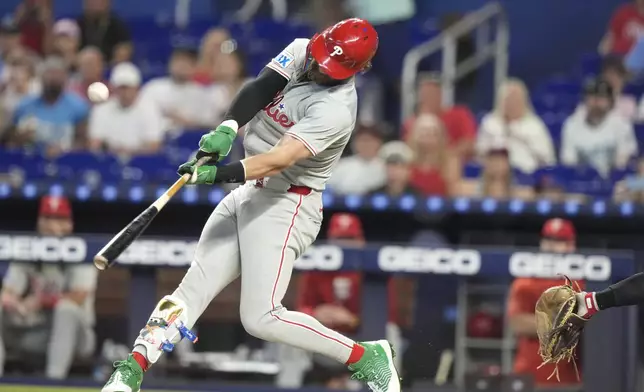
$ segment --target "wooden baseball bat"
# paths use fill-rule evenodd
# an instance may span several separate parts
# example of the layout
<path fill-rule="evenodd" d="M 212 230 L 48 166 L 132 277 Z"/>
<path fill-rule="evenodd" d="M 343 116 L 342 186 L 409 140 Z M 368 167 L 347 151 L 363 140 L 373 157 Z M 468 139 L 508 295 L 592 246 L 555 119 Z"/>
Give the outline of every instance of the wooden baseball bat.
<path fill-rule="evenodd" d="M 96 268 L 102 271 L 113 265 L 115 261 L 132 243 L 137 238 L 142 234 L 156 216 L 164 207 L 168 202 L 191 178 L 191 176 L 196 176 L 196 170 L 191 174 L 184 174 L 173 184 L 156 200 L 117 234 L 95 255 L 93 261 Z M 196 168 L 202 165 L 213 157 L 206 156 L 199 159 L 196 164 Z"/>

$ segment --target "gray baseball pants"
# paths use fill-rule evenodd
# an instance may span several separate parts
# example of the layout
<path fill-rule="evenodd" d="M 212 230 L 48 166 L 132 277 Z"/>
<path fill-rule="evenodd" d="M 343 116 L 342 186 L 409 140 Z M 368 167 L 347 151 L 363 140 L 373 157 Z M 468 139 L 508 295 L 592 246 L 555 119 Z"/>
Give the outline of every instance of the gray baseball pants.
<path fill-rule="evenodd" d="M 288 344 L 309 351 L 325 355 L 343 363 L 347 361 L 354 345 L 354 341 L 324 326 L 309 315 L 287 310 L 281 303 L 289 284 L 294 263 L 315 239 L 319 231 L 322 219 L 322 194 L 316 191 L 295 193 L 287 191 L 288 186 L 259 187 L 249 182 L 230 192 L 214 210 L 204 227 L 191 266 L 173 295 L 181 299 L 187 304 L 190 322 L 194 323 L 217 294 L 241 274 L 241 287 L 240 310 L 241 322 L 248 333 L 263 340 Z"/>

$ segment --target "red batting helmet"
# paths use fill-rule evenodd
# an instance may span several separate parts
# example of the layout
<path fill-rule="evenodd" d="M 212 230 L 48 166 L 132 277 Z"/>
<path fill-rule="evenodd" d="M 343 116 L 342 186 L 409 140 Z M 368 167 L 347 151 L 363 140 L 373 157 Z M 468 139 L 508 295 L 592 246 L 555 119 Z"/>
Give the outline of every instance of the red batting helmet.
<path fill-rule="evenodd" d="M 316 35 L 310 41 L 310 53 L 319 65 L 321 70 L 330 77 L 337 80 L 346 79 L 368 68 L 371 60 L 374 56 L 378 47 L 378 36 L 373 26 L 365 20 L 357 18 L 351 18 L 340 22 Z"/>

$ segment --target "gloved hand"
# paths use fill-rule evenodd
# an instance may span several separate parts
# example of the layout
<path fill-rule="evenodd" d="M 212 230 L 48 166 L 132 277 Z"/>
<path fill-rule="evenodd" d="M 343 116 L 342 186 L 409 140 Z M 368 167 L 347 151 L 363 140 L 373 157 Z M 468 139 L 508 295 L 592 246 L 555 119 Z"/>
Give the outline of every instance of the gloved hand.
<path fill-rule="evenodd" d="M 197 154 L 198 159 L 206 155 L 211 155 L 218 154 L 217 162 L 225 157 L 230 153 L 234 139 L 236 138 L 236 132 L 230 127 L 223 125 L 219 125 L 216 129 L 202 136 L 199 142 L 199 150 Z"/>
<path fill-rule="evenodd" d="M 201 166 L 197 167 L 196 164 L 198 160 L 195 158 L 179 166 L 177 173 L 181 176 L 185 174 L 192 174 L 196 168 L 197 174 L 196 176 L 192 176 L 188 183 L 193 184 L 206 184 L 210 185 L 214 184 L 215 179 L 217 171 L 217 167 L 213 164 L 217 161 L 214 159 Z"/>
<path fill-rule="evenodd" d="M 547 363 L 555 364 L 554 370 L 549 378 L 555 375 L 559 378 L 557 365 L 560 361 L 573 362 L 576 368 L 574 354 L 582 332 L 588 320 L 575 312 L 583 302 L 582 298 L 579 294 L 579 287 L 573 287 L 572 281 L 565 276 L 565 284 L 558 286 L 552 287 L 543 292 L 535 307 L 535 314 L 537 325 L 537 333 L 540 345 L 539 353 L 544 361 L 539 367 Z"/>

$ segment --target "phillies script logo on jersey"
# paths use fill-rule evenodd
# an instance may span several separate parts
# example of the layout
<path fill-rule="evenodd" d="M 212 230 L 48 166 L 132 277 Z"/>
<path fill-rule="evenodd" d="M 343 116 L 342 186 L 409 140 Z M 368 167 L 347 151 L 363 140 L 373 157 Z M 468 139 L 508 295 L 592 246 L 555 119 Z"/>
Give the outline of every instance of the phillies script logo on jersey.
<path fill-rule="evenodd" d="M 291 121 L 287 115 L 280 111 L 284 109 L 285 105 L 281 103 L 285 96 L 281 95 L 275 98 L 270 104 L 263 109 L 266 114 L 271 118 L 278 124 L 287 129 L 292 127 L 296 122 Z"/>

